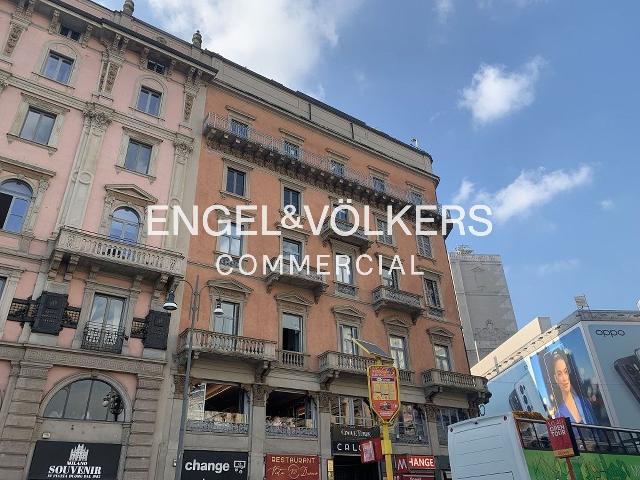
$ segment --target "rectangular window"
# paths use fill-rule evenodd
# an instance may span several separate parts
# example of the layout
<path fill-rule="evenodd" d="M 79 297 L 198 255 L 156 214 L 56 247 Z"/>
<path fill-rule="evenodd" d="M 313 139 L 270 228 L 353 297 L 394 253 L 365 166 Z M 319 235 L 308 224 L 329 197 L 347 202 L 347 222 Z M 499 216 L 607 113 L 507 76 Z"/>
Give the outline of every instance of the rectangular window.
<path fill-rule="evenodd" d="M 89 322 L 90 323 L 95 326 L 100 326 L 107 328 L 114 328 L 116 329 L 120 327 L 122 316 L 124 309 L 125 299 L 121 298 L 99 294 L 95 294 L 92 306 Z"/>
<path fill-rule="evenodd" d="M 387 232 L 388 226 L 388 221 L 381 219 L 376 219 L 376 224 L 377 230 L 383 232 L 379 237 L 380 242 L 391 245 L 393 242 L 393 235 Z"/>
<path fill-rule="evenodd" d="M 234 119 L 231 119 L 231 125 L 230 123 L 232 133 L 240 137 L 245 138 L 249 138 L 249 125 Z"/>
<path fill-rule="evenodd" d="M 386 266 L 382 266 L 382 284 L 387 287 L 392 288 L 397 290 L 399 287 L 398 283 L 397 270 L 393 268 L 393 270 Z"/>
<path fill-rule="evenodd" d="M 223 311 L 222 315 L 214 317 L 214 332 L 232 335 L 237 335 L 240 309 L 240 304 L 226 301 L 222 301 L 221 304 Z"/>
<path fill-rule="evenodd" d="M 445 345 L 440 345 L 436 344 L 434 347 L 434 351 L 436 367 L 438 369 L 447 371 L 451 371 L 451 365 L 449 347 Z"/>
<path fill-rule="evenodd" d="M 419 193 L 414 191 L 410 191 L 409 194 L 409 202 L 415 205 L 420 205 L 423 203 L 423 199 L 422 194 Z"/>
<path fill-rule="evenodd" d="M 334 175 L 342 177 L 345 175 L 345 168 L 343 164 L 334 160 L 331 160 L 330 166 L 330 170 Z"/>
<path fill-rule="evenodd" d="M 448 427 L 452 424 L 469 419 L 467 412 L 461 409 L 443 407 L 439 407 L 436 416 L 437 431 L 439 444 L 445 446 L 448 442 Z"/>
<path fill-rule="evenodd" d="M 284 153 L 295 158 L 299 158 L 300 151 L 300 147 L 297 145 L 293 143 L 289 142 L 285 140 L 283 144 L 284 148 Z"/>
<path fill-rule="evenodd" d="M 286 187 L 285 186 L 283 194 L 284 198 L 283 199 L 283 207 L 290 206 L 294 208 L 295 213 L 299 214 L 301 210 L 300 203 L 300 192 Z"/>
<path fill-rule="evenodd" d="M 64 25 L 61 25 L 60 30 L 60 35 L 61 35 L 75 41 L 79 41 L 81 36 L 80 32 L 77 31 Z"/>
<path fill-rule="evenodd" d="M 219 231 L 225 230 L 223 234 L 219 237 L 218 248 L 218 252 L 229 254 L 229 255 L 238 257 L 242 255 L 242 242 L 243 238 L 240 230 L 235 222 L 229 222 L 221 220 L 219 222 Z"/>
<path fill-rule="evenodd" d="M 436 280 L 425 278 L 424 281 L 426 290 L 427 298 L 427 302 L 429 306 L 436 307 L 440 308 L 441 306 L 438 285 Z"/>
<path fill-rule="evenodd" d="M 395 366 L 399 369 L 403 370 L 407 370 L 407 364 L 405 342 L 405 338 L 400 336 L 392 335 L 390 337 L 390 347 L 391 355 L 394 361 Z"/>
<path fill-rule="evenodd" d="M 2 294 L 3 294 L 7 279 L 6 277 L 0 277 L 0 299 L 2 298 Z"/>
<path fill-rule="evenodd" d="M 283 326 L 282 339 L 282 349 L 286 351 L 298 352 L 302 352 L 302 316 L 286 313 L 284 312 L 282 322 Z"/>
<path fill-rule="evenodd" d="M 348 215 L 348 211 L 344 209 L 342 209 L 337 211 L 336 216 L 336 221 L 348 222 L 349 218 Z M 333 206 L 334 210 L 338 208 L 341 204 L 334 204 Z"/>
<path fill-rule="evenodd" d="M 354 339 L 358 339 L 358 331 L 357 327 L 350 325 L 340 325 L 341 345 L 342 354 L 343 353 L 354 355 L 358 355 L 358 349 L 357 345 L 353 341 Z"/>
<path fill-rule="evenodd" d="M 289 239 L 283 238 L 283 258 L 286 260 L 293 258 L 295 258 L 299 265 L 302 259 L 302 246 L 301 242 Z"/>
<path fill-rule="evenodd" d="M 428 257 L 432 258 L 432 252 L 430 240 L 429 236 L 425 235 L 416 235 L 418 248 L 418 254 L 422 256 Z"/>
<path fill-rule="evenodd" d="M 48 56 L 42 72 L 44 76 L 50 79 L 64 84 L 68 83 L 72 70 L 74 61 L 71 59 L 63 56 L 51 51 Z"/>
<path fill-rule="evenodd" d="M 372 179 L 373 189 L 379 192 L 385 192 L 386 190 L 386 185 L 385 180 L 378 177 L 372 177 Z"/>
<path fill-rule="evenodd" d="M 138 172 L 147 175 L 149 171 L 152 150 L 152 146 L 130 139 L 129 142 L 125 159 L 124 167 L 130 170 Z"/>
<path fill-rule="evenodd" d="M 338 253 L 336 253 L 336 281 L 343 283 L 349 284 L 353 284 L 352 263 L 351 257 L 349 255 Z M 338 263 L 338 259 L 340 259 L 340 263 Z"/>
<path fill-rule="evenodd" d="M 369 427 L 373 425 L 373 416 L 366 401 L 362 398 L 342 396 L 335 396 L 331 401 L 331 422 L 335 424 L 355 426 L 364 426 Z"/>
<path fill-rule="evenodd" d="M 411 440 L 409 439 L 417 440 L 421 443 L 428 443 L 428 439 L 425 434 L 426 432 L 425 423 L 420 410 L 416 406 L 403 404 L 399 414 L 395 429 L 395 433 L 402 439 Z"/>
<path fill-rule="evenodd" d="M 164 74 L 166 70 L 166 66 L 163 64 L 157 61 L 152 60 L 148 60 L 147 63 L 147 69 L 155 72 L 159 74 L 164 75 Z"/>
<path fill-rule="evenodd" d="M 137 105 L 137 109 L 143 112 L 147 113 L 151 115 L 158 116 L 160 111 L 160 103 L 162 94 L 146 87 L 141 87 Z"/>
<path fill-rule="evenodd" d="M 47 145 L 50 139 L 56 117 L 55 115 L 47 113 L 37 109 L 30 107 L 28 111 L 20 133 L 20 137 L 43 145 Z"/>
<path fill-rule="evenodd" d="M 245 183 L 246 173 L 227 166 L 227 174 L 226 191 L 240 196 L 245 196 Z"/>

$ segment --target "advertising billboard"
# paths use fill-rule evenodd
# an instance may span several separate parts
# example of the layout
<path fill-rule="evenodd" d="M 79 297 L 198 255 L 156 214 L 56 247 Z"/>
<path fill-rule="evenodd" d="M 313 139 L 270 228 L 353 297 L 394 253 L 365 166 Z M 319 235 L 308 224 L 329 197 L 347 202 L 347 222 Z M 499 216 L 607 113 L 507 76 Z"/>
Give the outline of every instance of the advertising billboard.
<path fill-rule="evenodd" d="M 599 365 L 602 377 L 607 389 L 609 402 L 617 418 L 617 425 L 623 427 L 640 429 L 640 324 L 633 324 L 629 322 L 588 322 L 587 331 L 593 346 L 593 351 Z"/>
<path fill-rule="evenodd" d="M 584 423 L 607 426 L 611 424 L 609 415 L 604 402 L 600 384 L 580 328 L 574 328 L 543 348 L 523 359 L 488 382 L 488 387 L 492 394 L 491 400 L 485 407 L 485 415 L 501 414 L 510 411 L 536 411 L 553 418 L 567 417 L 574 423 Z"/>

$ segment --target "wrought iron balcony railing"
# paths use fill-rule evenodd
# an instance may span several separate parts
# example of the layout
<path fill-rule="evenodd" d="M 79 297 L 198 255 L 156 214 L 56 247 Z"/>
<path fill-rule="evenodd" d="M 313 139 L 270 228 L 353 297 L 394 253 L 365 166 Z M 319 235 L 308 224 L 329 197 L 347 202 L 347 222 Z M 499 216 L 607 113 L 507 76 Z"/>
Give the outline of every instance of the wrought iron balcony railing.
<path fill-rule="evenodd" d="M 81 349 L 113 353 L 121 353 L 124 339 L 124 329 L 120 326 L 113 326 L 100 323 L 94 323 L 88 322 L 85 327 L 83 333 Z"/>
<path fill-rule="evenodd" d="M 92 262 L 115 265 L 119 268 L 126 267 L 133 267 L 142 271 L 149 271 L 157 273 L 166 273 L 178 276 L 182 274 L 184 258 L 181 254 L 171 251 L 134 243 L 128 243 L 113 239 L 106 236 L 66 226 L 60 229 L 53 251 L 85 258 Z"/>

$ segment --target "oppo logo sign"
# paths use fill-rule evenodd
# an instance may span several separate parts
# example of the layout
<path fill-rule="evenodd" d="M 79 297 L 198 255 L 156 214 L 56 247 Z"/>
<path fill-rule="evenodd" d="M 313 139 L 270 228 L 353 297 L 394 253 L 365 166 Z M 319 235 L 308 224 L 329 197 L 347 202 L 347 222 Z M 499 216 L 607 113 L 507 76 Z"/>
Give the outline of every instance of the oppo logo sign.
<path fill-rule="evenodd" d="M 598 329 L 594 332 L 599 336 L 610 337 L 623 336 L 627 333 L 623 330 L 619 329 L 620 330 L 610 329 Z"/>

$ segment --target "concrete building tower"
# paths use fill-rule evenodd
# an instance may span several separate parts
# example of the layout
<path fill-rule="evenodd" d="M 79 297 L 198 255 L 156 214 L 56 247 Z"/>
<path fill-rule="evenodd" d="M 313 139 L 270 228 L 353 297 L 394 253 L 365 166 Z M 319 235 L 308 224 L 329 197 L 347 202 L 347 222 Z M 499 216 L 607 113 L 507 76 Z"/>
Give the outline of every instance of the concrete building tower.
<path fill-rule="evenodd" d="M 457 302 L 464 333 L 464 339 L 470 366 L 474 365 L 517 331 L 516 321 L 500 256 L 475 254 L 470 248 L 462 245 L 449 254 L 451 268 Z"/>

